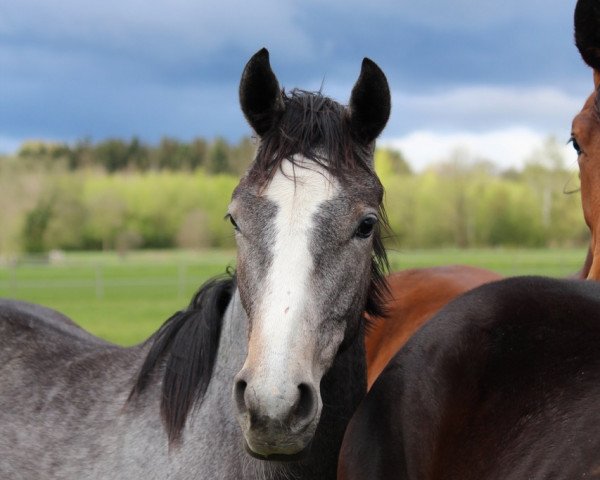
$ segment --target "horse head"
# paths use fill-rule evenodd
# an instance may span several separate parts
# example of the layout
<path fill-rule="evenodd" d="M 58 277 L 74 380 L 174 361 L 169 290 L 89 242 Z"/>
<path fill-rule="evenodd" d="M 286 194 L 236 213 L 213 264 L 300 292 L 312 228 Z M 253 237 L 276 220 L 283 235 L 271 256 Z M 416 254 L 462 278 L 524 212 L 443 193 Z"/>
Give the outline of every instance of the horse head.
<path fill-rule="evenodd" d="M 237 245 L 237 285 L 249 325 L 248 353 L 244 365 L 235 380 L 233 396 L 248 451 L 255 457 L 287 460 L 300 457 L 307 449 L 318 425 L 323 405 L 319 385 L 338 354 L 362 335 L 362 313 L 365 309 L 377 312 L 384 287 L 381 270 L 386 263 L 380 229 L 385 222 L 382 207 L 383 188 L 373 170 L 374 141 L 386 124 L 390 113 L 390 93 L 385 75 L 372 60 L 365 59 L 347 107 L 317 93 L 294 90 L 288 93 L 282 90 L 270 66 L 268 50 L 262 49 L 251 58 L 243 71 L 239 92 L 242 111 L 259 138 L 257 154 L 247 173 L 234 191 L 228 214 L 234 229 Z"/>

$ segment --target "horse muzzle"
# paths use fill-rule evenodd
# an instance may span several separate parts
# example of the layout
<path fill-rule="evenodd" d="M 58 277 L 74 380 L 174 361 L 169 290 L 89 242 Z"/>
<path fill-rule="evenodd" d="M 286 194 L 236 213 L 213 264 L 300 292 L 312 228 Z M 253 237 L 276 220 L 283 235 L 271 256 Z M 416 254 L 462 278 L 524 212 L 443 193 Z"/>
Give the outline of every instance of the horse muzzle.
<path fill-rule="evenodd" d="M 314 436 L 320 418 L 321 398 L 310 382 L 269 382 L 259 378 L 252 380 L 248 370 L 243 369 L 236 377 L 233 394 L 239 422 L 250 454 L 257 458 L 273 460 L 295 460 L 305 454 Z"/>

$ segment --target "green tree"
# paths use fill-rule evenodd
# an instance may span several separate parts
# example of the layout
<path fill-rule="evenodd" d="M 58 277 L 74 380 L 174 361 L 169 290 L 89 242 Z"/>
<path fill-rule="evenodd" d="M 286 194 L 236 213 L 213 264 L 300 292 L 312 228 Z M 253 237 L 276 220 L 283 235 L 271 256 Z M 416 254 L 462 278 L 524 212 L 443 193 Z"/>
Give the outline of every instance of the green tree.
<path fill-rule="evenodd" d="M 23 247 L 26 252 L 33 253 L 39 253 L 45 251 L 46 247 L 44 239 L 45 235 L 52 213 L 52 207 L 49 199 L 44 199 L 38 203 L 35 207 L 26 214 L 22 235 Z"/>
<path fill-rule="evenodd" d="M 208 150 L 208 145 L 207 141 L 201 138 L 197 138 L 192 141 L 190 148 L 190 158 L 189 165 L 191 170 L 195 170 L 202 167 L 206 164 L 207 160 Z"/>
<path fill-rule="evenodd" d="M 70 152 L 68 167 L 71 171 L 93 167 L 95 161 L 94 146 L 90 139 L 83 139 L 76 142 Z"/>
<path fill-rule="evenodd" d="M 385 177 L 391 175 L 411 175 L 413 172 L 408 162 L 404 156 L 399 150 L 388 148 L 377 148 L 374 157 L 375 169 L 380 177 Z"/>
<path fill-rule="evenodd" d="M 181 169 L 184 159 L 183 155 L 181 154 L 182 146 L 181 142 L 173 138 L 167 137 L 163 137 L 160 142 L 156 150 L 156 167 L 161 170 L 165 169 L 168 170 L 176 170 Z"/>
<path fill-rule="evenodd" d="M 541 148 L 534 151 L 526 161 L 522 174 L 521 179 L 532 191 L 537 198 L 541 220 L 548 242 L 554 244 L 565 244 L 573 232 L 583 226 L 579 197 L 578 193 L 568 188 L 569 184 L 578 185 L 576 172 L 568 170 L 561 146 L 554 137 L 549 137 Z"/>
<path fill-rule="evenodd" d="M 230 170 L 230 149 L 229 145 L 223 137 L 217 137 L 210 148 L 208 156 L 208 163 L 207 168 L 208 172 L 213 174 L 228 173 Z"/>
<path fill-rule="evenodd" d="M 95 150 L 95 156 L 97 163 L 103 167 L 107 172 L 112 173 L 127 168 L 129 161 L 129 146 L 125 141 L 118 139 L 108 139 L 96 145 Z"/>
<path fill-rule="evenodd" d="M 72 185 L 61 185 L 54 195 L 51 207 L 51 213 L 44 236 L 44 245 L 47 250 L 58 249 L 77 249 L 83 247 L 83 238 L 81 232 L 82 227 L 87 217 L 87 213 L 83 204 L 81 195 L 78 188 L 71 182 L 66 182 Z"/>
<path fill-rule="evenodd" d="M 100 245 L 103 250 L 107 250 L 115 248 L 118 236 L 126 229 L 127 211 L 127 206 L 124 200 L 115 189 L 111 188 L 96 193 L 87 200 L 87 207 L 89 214 L 85 227 L 85 234 L 87 243 L 93 245 Z"/>
<path fill-rule="evenodd" d="M 150 156 L 149 149 L 138 137 L 133 137 L 129 143 L 127 154 L 127 165 L 129 168 L 133 168 L 139 171 L 147 171 L 150 167 Z"/>
<path fill-rule="evenodd" d="M 254 141 L 249 137 L 243 137 L 239 143 L 231 149 L 229 167 L 228 172 L 239 176 L 243 175 L 250 165 L 256 154 L 256 147 Z"/>

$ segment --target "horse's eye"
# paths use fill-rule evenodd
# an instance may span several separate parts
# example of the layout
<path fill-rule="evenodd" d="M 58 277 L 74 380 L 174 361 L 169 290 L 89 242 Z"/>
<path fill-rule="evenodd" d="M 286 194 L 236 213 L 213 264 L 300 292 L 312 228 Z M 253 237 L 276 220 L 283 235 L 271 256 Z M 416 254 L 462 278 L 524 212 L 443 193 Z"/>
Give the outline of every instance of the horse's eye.
<path fill-rule="evenodd" d="M 577 141 L 574 136 L 571 136 L 569 142 L 572 143 L 573 147 L 575 150 L 578 156 L 581 155 L 582 151 Z"/>
<path fill-rule="evenodd" d="M 235 230 L 239 230 L 238 226 L 233 217 L 231 214 L 227 214 L 226 216 L 229 220 Z"/>
<path fill-rule="evenodd" d="M 375 225 L 376 225 L 378 220 L 375 215 L 369 215 L 362 220 L 355 232 L 355 236 L 361 238 L 366 238 L 370 237 L 374 230 Z"/>

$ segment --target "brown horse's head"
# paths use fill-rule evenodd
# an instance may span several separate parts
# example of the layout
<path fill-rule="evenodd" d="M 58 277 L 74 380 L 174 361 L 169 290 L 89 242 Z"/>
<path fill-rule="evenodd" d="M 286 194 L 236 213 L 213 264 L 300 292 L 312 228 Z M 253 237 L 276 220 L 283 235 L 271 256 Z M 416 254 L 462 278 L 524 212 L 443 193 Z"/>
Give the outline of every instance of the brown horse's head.
<path fill-rule="evenodd" d="M 578 0 L 575 12 L 575 41 L 583 59 L 593 69 L 594 91 L 587 100 L 579 114 L 574 118 L 572 126 L 572 143 L 578 154 L 578 162 L 580 171 L 582 204 L 585 221 L 590 229 L 592 236 L 591 250 L 593 258 L 587 279 L 600 280 L 600 190 L 598 186 L 600 182 L 600 148 L 600 97 L 598 93 L 600 86 L 600 3 L 596 0 Z"/>

